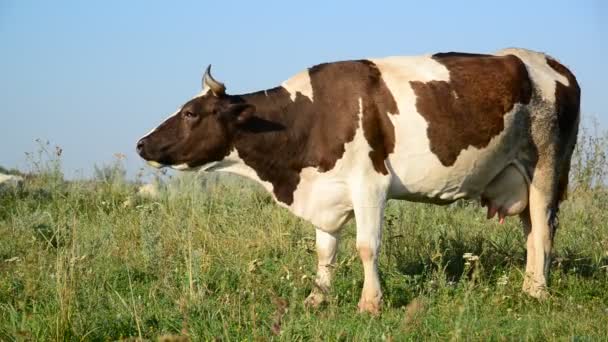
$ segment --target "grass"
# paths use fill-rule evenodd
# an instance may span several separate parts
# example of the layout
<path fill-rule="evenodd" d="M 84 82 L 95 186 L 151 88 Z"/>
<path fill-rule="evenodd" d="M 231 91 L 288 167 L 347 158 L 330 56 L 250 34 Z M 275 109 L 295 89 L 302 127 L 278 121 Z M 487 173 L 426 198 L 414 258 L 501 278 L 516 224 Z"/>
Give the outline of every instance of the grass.
<path fill-rule="evenodd" d="M 599 153 L 578 153 L 573 164 L 574 190 L 562 207 L 553 260 L 549 299 L 540 302 L 521 293 L 525 253 L 523 233 L 516 219 L 510 218 L 505 225 L 485 220 L 485 214 L 476 203 L 461 202 L 447 207 L 391 201 L 385 215 L 386 220 L 380 264 L 384 293 L 384 308 L 380 318 L 355 313 L 362 284 L 362 269 L 355 250 L 353 222 L 344 228 L 330 302 L 319 310 L 307 310 L 302 303 L 312 287 L 316 263 L 313 228 L 272 203 L 270 196 L 248 182 L 229 177 L 177 177 L 169 181 L 158 199 L 135 196 L 136 186 L 124 180 L 124 173 L 100 169 L 97 181 L 64 182 L 60 176 L 57 150 L 49 163 L 36 163 L 35 175 L 27 178 L 24 188 L 0 192 L 0 340 L 86 340 L 157 339 L 165 341 L 192 340 L 507 340 L 565 340 L 587 341 L 608 339 L 608 190 L 601 184 L 604 164 L 594 161 Z M 463 258 L 466 252 L 479 258 Z M 598 140 L 586 143 L 596 147 Z"/>

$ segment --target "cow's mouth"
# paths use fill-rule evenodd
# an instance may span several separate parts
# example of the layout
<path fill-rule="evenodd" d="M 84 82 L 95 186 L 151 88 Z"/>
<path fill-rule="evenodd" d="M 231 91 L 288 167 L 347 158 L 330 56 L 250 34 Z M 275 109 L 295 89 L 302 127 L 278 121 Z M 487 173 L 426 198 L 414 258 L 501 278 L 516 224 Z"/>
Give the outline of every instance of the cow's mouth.
<path fill-rule="evenodd" d="M 150 160 L 149 161 L 148 159 L 147 164 L 155 168 L 159 169 L 165 166 L 165 165 L 162 164 L 156 161 Z"/>
<path fill-rule="evenodd" d="M 187 163 L 185 163 L 173 165 L 164 164 L 157 161 L 152 160 L 148 160 L 147 163 L 148 165 L 153 167 L 157 169 L 160 169 L 165 167 L 169 167 L 175 170 L 182 171 L 184 171 L 192 169 Z"/>
<path fill-rule="evenodd" d="M 175 170 L 182 171 L 190 170 L 191 169 L 189 165 L 186 163 L 181 163 L 183 164 L 171 165 L 170 167 Z"/>

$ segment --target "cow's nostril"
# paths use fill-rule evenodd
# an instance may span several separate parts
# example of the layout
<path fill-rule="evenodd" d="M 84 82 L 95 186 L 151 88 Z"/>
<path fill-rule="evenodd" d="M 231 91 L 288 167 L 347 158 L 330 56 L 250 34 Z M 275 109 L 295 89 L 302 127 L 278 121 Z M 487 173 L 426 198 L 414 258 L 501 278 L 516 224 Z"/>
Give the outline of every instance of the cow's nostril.
<path fill-rule="evenodd" d="M 136 149 L 139 154 L 141 154 L 142 153 L 144 144 L 143 139 L 137 142 Z"/>

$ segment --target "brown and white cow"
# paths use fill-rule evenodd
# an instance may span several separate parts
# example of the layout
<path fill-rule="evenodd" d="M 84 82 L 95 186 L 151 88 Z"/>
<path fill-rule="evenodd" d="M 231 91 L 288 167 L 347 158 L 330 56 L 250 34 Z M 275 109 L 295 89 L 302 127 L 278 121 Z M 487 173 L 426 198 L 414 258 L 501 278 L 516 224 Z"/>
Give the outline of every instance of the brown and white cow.
<path fill-rule="evenodd" d="M 227 171 L 257 180 L 271 193 L 278 203 L 315 226 L 318 263 L 316 285 L 306 302 L 314 307 L 322 302 L 329 289 L 340 229 L 354 214 L 357 230 L 356 244 L 364 269 L 364 283 L 359 306 L 360 311 L 378 312 L 382 300 L 377 268 L 383 212 L 387 199 L 394 199 L 445 204 L 464 198 L 480 200 L 488 209 L 488 218 L 520 215 L 527 238 L 527 265 L 523 290 L 536 298 L 545 296 L 551 251 L 559 203 L 565 196 L 571 157 L 578 132 L 580 90 L 574 75 L 556 60 L 544 54 L 522 49 L 506 49 L 491 55 L 455 53 L 336 62 L 318 65 L 296 75 L 278 87 L 243 95 L 228 95 L 223 84 L 213 79 L 208 68 L 203 80 L 204 90 L 137 143 L 137 152 L 154 167 L 168 166 L 181 170 Z"/>

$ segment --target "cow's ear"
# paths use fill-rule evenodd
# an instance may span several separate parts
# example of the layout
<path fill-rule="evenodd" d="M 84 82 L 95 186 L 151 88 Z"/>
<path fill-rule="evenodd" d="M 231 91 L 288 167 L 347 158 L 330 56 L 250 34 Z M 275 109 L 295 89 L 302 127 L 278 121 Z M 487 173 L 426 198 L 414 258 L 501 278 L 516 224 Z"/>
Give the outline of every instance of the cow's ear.
<path fill-rule="evenodd" d="M 257 108 L 253 105 L 245 103 L 238 103 L 229 105 L 227 109 L 222 113 L 223 118 L 229 120 L 236 122 L 238 124 L 245 124 L 248 120 L 252 118 Z"/>

